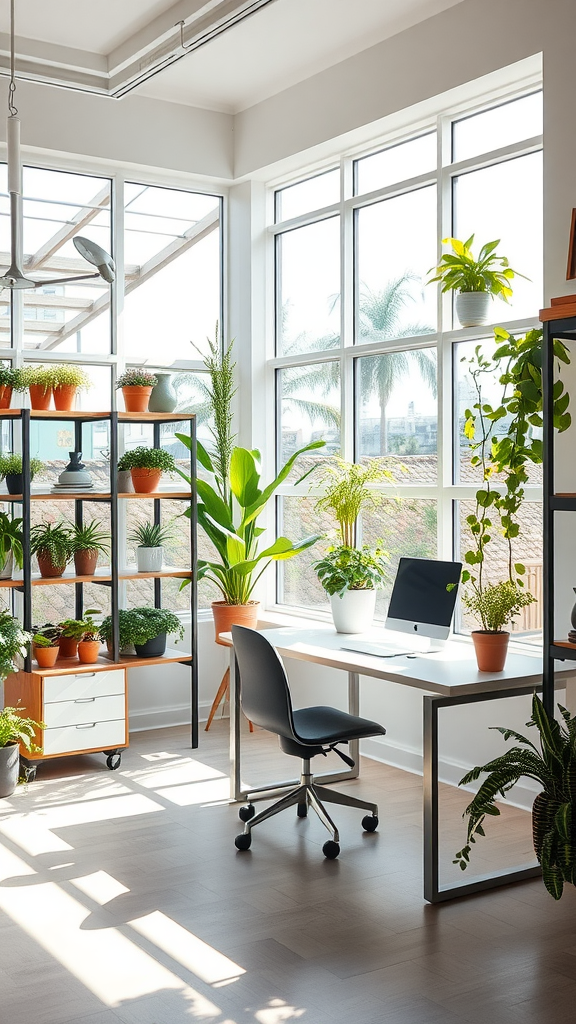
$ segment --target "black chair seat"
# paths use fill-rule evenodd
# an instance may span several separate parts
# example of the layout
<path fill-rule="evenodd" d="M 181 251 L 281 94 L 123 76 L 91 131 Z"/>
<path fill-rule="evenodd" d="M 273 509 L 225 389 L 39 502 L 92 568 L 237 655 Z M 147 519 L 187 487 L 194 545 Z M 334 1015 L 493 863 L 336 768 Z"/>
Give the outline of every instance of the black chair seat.
<path fill-rule="evenodd" d="M 346 742 L 350 740 L 379 735 L 385 735 L 386 731 L 382 726 L 375 722 L 358 717 L 328 706 L 317 706 L 293 711 L 294 731 L 297 737 L 303 744 L 318 745 L 326 745 L 337 742 Z"/>

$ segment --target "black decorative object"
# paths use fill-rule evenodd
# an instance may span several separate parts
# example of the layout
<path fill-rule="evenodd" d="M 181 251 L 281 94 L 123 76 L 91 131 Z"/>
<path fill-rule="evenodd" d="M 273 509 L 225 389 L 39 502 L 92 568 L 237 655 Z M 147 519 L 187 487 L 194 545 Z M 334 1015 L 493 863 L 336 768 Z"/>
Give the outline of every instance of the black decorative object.
<path fill-rule="evenodd" d="M 143 658 L 159 657 L 165 654 L 167 634 L 162 633 L 149 640 L 143 645 L 135 644 L 136 656 Z"/>

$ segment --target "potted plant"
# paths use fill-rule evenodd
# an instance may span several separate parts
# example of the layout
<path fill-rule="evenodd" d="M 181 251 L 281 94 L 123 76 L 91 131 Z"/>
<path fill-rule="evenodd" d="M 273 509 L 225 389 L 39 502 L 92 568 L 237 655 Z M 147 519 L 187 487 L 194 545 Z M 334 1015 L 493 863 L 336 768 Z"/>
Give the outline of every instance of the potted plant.
<path fill-rule="evenodd" d="M 73 619 L 69 618 L 61 621 L 58 625 L 60 632 L 59 642 L 60 644 L 60 657 L 65 658 L 73 658 L 77 656 L 79 643 L 82 640 L 87 629 L 92 629 L 93 623 L 91 616 L 98 613 L 100 609 L 88 609 L 82 619 Z"/>
<path fill-rule="evenodd" d="M 2 364 L 0 367 L 0 409 L 6 409 L 10 408 L 13 391 L 20 391 L 25 390 L 25 386 L 21 381 L 21 369 Z"/>
<path fill-rule="evenodd" d="M 18 782 L 19 770 L 20 744 L 28 751 L 35 750 L 34 738 L 37 730 L 44 726 L 27 717 L 23 717 L 21 711 L 26 709 L 7 706 L 0 711 L 0 798 L 5 798 L 11 796 L 16 788 Z"/>
<path fill-rule="evenodd" d="M 39 666 L 45 668 L 52 668 L 61 654 L 59 644 L 59 633 L 49 630 L 43 629 L 34 634 L 32 639 L 34 656 Z"/>
<path fill-rule="evenodd" d="M 32 639 L 32 634 L 24 630 L 17 619 L 12 616 L 9 611 L 0 611 L 0 683 L 16 669 L 16 660 L 25 656 L 27 652 L 28 645 Z"/>
<path fill-rule="evenodd" d="M 510 268 L 507 257 L 497 255 L 495 251 L 501 240 L 490 241 L 481 247 L 477 260 L 470 249 L 475 239 L 473 234 L 466 242 L 453 238 L 443 238 L 443 244 L 451 244 L 452 253 L 444 253 L 437 267 L 428 271 L 435 274 L 427 283 L 442 281 L 442 292 L 456 291 L 456 310 L 460 324 L 464 327 L 478 326 L 485 323 L 488 318 L 489 305 L 492 296 L 497 296 L 507 302 L 513 293 L 510 283 L 515 276 L 524 276 Z"/>
<path fill-rule="evenodd" d="M 480 586 L 468 575 L 469 589 L 463 593 L 463 604 L 479 619 L 482 629 L 472 631 L 472 635 L 479 671 L 498 672 L 503 670 L 505 664 L 510 633 L 504 630 L 504 626 L 512 623 L 515 617 L 522 609 L 535 601 L 534 596 L 519 586 L 517 582 L 509 579 Z"/>
<path fill-rule="evenodd" d="M 23 547 L 22 518 L 11 518 L 5 512 L 0 512 L 0 579 L 10 579 L 12 575 L 14 562 L 20 570 L 23 566 Z"/>
<path fill-rule="evenodd" d="M 166 637 L 169 632 L 177 634 L 177 641 L 184 638 L 184 628 L 179 618 L 173 613 L 164 609 L 144 607 L 119 611 L 120 652 L 133 643 L 138 657 L 161 657 L 166 648 Z M 107 615 L 100 627 L 100 635 L 107 643 L 110 649 L 112 641 L 112 617 Z"/>
<path fill-rule="evenodd" d="M 173 535 L 173 524 L 169 523 L 165 525 L 147 522 L 135 526 L 129 537 L 130 540 L 137 543 L 136 551 L 137 567 L 139 572 L 157 572 L 162 570 L 164 545 Z"/>
<path fill-rule="evenodd" d="M 468 820 L 466 845 L 456 853 L 454 861 L 465 871 L 469 863 L 471 848 L 478 836 L 484 836 L 485 815 L 498 816 L 500 811 L 495 802 L 497 798 L 505 798 L 508 791 L 523 777 L 534 779 L 543 787 L 535 799 L 532 810 L 533 840 L 535 852 L 542 869 L 542 877 L 547 890 L 556 900 L 561 898 L 564 882 L 576 883 L 576 801 L 573 782 L 576 772 L 576 718 L 558 704 L 563 722 L 559 723 L 547 714 L 539 697 L 534 693 L 532 703 L 532 714 L 527 726 L 537 729 L 539 746 L 513 730 L 495 726 L 507 742 L 511 738 L 521 743 L 484 765 L 475 767 L 460 780 L 460 785 L 469 785 L 479 779 L 480 775 L 487 774 L 478 791 L 464 813 Z"/>
<path fill-rule="evenodd" d="M 83 627 L 82 635 L 78 644 L 78 656 L 81 663 L 91 664 L 96 663 L 100 652 L 101 640 L 99 628 L 92 617 L 98 611 L 95 609 L 89 609 L 85 614 L 82 621 Z"/>
<path fill-rule="evenodd" d="M 30 531 L 31 553 L 37 555 L 39 571 L 42 577 L 49 578 L 62 576 L 72 554 L 70 530 L 66 523 L 51 523 L 43 522 L 33 526 Z"/>
<path fill-rule="evenodd" d="M 358 633 L 370 628 L 375 610 L 376 591 L 384 586 L 389 577 L 388 570 L 388 553 L 378 546 L 372 551 L 367 545 L 359 549 L 340 545 L 330 547 L 324 556 L 313 563 L 313 567 L 324 589 L 330 597 L 331 609 L 336 631 L 340 633 Z"/>
<path fill-rule="evenodd" d="M 23 462 L 21 453 L 7 453 L 0 456 L 0 479 L 6 479 L 7 492 L 14 495 L 22 495 L 23 491 Z M 35 458 L 30 458 L 30 481 L 31 483 L 35 476 L 43 471 L 45 467 L 43 462 Z"/>
<path fill-rule="evenodd" d="M 31 408 L 34 410 L 49 410 L 52 394 L 53 368 L 35 364 L 29 365 L 19 370 L 19 379 L 20 385 L 23 390 L 27 388 L 29 392 Z"/>
<path fill-rule="evenodd" d="M 130 368 L 120 375 L 116 382 L 116 389 L 122 389 L 126 412 L 145 412 L 148 408 L 148 403 L 153 387 L 159 382 L 155 374 L 143 368 Z"/>
<path fill-rule="evenodd" d="M 52 375 L 51 379 L 55 409 L 63 411 L 69 411 L 74 409 L 77 391 L 81 389 L 86 390 L 92 386 L 92 382 L 86 371 L 77 365 L 57 364 L 52 367 Z"/>
<path fill-rule="evenodd" d="M 99 553 L 108 554 L 110 537 L 107 532 L 101 529 L 102 523 L 95 520 L 86 524 L 75 524 L 70 527 L 70 536 L 71 548 L 74 557 L 75 571 L 78 576 L 93 576 L 96 569 Z"/>
<path fill-rule="evenodd" d="M 173 473 L 176 469 L 173 456 L 164 449 L 139 446 L 124 453 L 118 461 L 118 471 L 130 470 L 132 480 L 135 492 L 140 493 L 151 493 L 157 490 L 163 472 Z"/>

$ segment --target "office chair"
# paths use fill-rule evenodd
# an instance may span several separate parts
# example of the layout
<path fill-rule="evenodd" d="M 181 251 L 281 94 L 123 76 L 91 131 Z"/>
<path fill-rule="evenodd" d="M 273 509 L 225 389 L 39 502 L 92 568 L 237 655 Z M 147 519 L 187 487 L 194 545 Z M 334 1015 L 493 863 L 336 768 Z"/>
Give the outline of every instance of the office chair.
<path fill-rule="evenodd" d="M 232 625 L 232 635 L 239 673 L 240 697 L 243 712 L 251 722 L 278 735 L 282 751 L 302 759 L 300 784 L 256 816 L 252 802 L 239 810 L 240 819 L 245 822 L 244 831 L 234 839 L 238 850 L 248 850 L 251 845 L 251 831 L 254 826 L 290 806 L 296 804 L 298 817 L 305 817 L 311 806 L 333 837 L 323 845 L 323 854 L 330 859 L 336 858 L 340 851 L 338 831 L 321 800 L 359 808 L 371 812 L 362 819 L 363 830 L 374 832 L 378 825 L 378 806 L 316 784 L 310 770 L 310 758 L 333 750 L 352 768 L 355 762 L 336 745 L 367 737 L 385 734 L 386 730 L 377 723 L 323 705 L 293 711 L 286 673 L 278 653 L 261 632 L 238 625 Z"/>

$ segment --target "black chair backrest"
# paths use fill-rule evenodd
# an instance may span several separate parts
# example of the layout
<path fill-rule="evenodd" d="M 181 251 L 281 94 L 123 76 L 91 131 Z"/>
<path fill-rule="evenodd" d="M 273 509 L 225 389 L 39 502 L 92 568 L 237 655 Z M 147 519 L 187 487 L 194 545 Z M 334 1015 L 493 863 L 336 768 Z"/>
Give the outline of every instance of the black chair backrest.
<path fill-rule="evenodd" d="M 282 663 L 275 649 L 263 635 L 252 629 L 234 624 L 231 631 L 240 675 L 240 695 L 243 712 L 250 721 L 267 730 L 286 738 L 295 739 L 291 699 L 285 671 Z"/>

